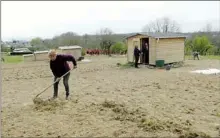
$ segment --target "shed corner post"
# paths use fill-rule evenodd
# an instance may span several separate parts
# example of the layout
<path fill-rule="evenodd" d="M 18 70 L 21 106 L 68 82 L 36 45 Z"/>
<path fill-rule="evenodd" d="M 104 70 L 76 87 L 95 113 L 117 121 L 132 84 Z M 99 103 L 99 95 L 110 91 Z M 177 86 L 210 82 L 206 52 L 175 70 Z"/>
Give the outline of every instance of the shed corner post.
<path fill-rule="evenodd" d="M 159 41 L 159 40 L 158 36 L 156 39 L 155 52 L 155 64 L 156 66 L 157 57 L 157 53 Z"/>
<path fill-rule="evenodd" d="M 183 57 L 184 55 L 183 62 L 185 61 L 185 53 L 186 55 L 185 51 L 186 53 L 185 49 L 186 45 L 185 46 L 186 42 L 186 38 L 184 38 L 184 52 L 182 53 L 184 53 Z"/>
<path fill-rule="evenodd" d="M 126 56 L 127 54 L 127 62 L 129 62 L 129 51 L 128 38 L 126 38 L 125 42 L 126 40 L 127 51 Z"/>

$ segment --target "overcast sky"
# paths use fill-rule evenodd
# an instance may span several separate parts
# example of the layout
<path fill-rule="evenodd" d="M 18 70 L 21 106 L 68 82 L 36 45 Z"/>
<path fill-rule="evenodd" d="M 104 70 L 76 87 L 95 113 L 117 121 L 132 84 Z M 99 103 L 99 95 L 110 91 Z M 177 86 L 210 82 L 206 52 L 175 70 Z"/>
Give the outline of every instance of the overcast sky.
<path fill-rule="evenodd" d="M 1 1 L 1 32 L 3 41 L 14 39 L 30 39 L 34 37 L 51 38 L 56 35 L 70 31 L 75 32 L 81 35 L 86 33 L 93 34 L 102 27 L 107 27 L 111 29 L 116 33 L 123 33 L 138 32 L 142 30 L 143 26 L 153 20 L 166 16 L 178 22 L 183 32 L 199 31 L 208 23 L 212 23 L 212 27 L 219 30 L 220 26 L 220 2 L 218 1 L 166 1 L 153 1 L 155 2 L 147 1 L 46 1 Z"/>

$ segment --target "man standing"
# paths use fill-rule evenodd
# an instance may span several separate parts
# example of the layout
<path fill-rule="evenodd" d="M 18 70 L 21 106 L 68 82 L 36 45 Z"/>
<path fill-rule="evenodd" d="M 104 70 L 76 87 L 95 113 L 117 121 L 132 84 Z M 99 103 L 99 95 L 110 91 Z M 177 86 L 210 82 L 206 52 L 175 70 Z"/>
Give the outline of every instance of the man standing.
<path fill-rule="evenodd" d="M 143 60 L 145 64 L 146 65 L 148 61 L 148 44 L 146 42 L 143 46 L 142 50 L 143 54 L 142 58 L 143 56 Z"/>
<path fill-rule="evenodd" d="M 50 68 L 54 76 L 54 81 L 58 80 L 54 85 L 54 92 L 53 97 L 54 99 L 57 98 L 58 94 L 58 85 L 61 78 L 60 77 L 66 73 L 67 73 L 63 78 L 63 83 L 65 88 L 66 94 L 66 100 L 68 99 L 69 93 L 69 87 L 68 82 L 70 74 L 70 72 L 68 73 L 66 72 L 70 71 L 70 67 L 67 61 L 71 61 L 72 62 L 74 66 L 73 68 L 76 68 L 77 66 L 76 60 L 75 59 L 72 55 L 62 54 L 57 54 L 55 50 L 51 50 L 49 53 L 50 63 Z"/>
<path fill-rule="evenodd" d="M 138 46 L 135 46 L 134 52 L 135 62 L 135 68 L 138 68 L 138 63 L 141 51 L 140 53 L 140 49 L 139 51 Z"/>
<path fill-rule="evenodd" d="M 144 64 L 146 65 L 147 63 L 147 59 L 148 47 L 147 43 L 145 43 L 142 48 L 142 50 L 143 56 L 142 56 Z"/>

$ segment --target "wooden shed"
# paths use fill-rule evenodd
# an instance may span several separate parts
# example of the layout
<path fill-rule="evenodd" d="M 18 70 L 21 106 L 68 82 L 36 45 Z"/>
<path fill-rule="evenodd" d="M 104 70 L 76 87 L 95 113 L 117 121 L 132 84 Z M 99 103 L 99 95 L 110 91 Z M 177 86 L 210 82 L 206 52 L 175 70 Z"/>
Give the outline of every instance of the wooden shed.
<path fill-rule="evenodd" d="M 186 37 L 182 34 L 172 33 L 136 33 L 131 35 L 126 38 L 127 42 L 127 58 L 128 62 L 133 62 L 134 60 L 133 52 L 135 46 L 138 46 L 139 50 L 143 50 L 142 49 L 145 43 L 147 43 L 149 49 L 147 54 L 148 58 L 148 61 L 146 61 L 147 64 L 152 65 L 156 65 L 156 61 L 160 60 L 164 60 L 164 64 L 168 64 L 178 62 L 184 61 L 184 53 L 185 41 Z M 139 63 L 143 63 L 143 56 L 140 56 Z"/>
<path fill-rule="evenodd" d="M 82 55 L 82 47 L 80 46 L 75 45 L 73 46 L 60 46 L 58 49 L 59 53 L 68 54 L 70 54 L 74 56 L 77 61 Z"/>
<path fill-rule="evenodd" d="M 42 61 L 49 60 L 48 53 L 50 51 L 35 51 L 34 53 L 34 57 L 35 59 L 33 60 L 38 61 Z"/>
<path fill-rule="evenodd" d="M 35 57 L 34 54 L 26 54 L 24 55 L 23 56 L 23 61 L 26 62 L 35 61 Z"/>

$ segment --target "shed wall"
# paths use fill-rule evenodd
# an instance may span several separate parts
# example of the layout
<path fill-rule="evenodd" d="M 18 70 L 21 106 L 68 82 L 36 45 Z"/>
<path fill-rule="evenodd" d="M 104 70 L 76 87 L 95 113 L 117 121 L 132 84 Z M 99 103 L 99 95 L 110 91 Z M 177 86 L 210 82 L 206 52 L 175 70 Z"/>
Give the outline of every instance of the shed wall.
<path fill-rule="evenodd" d="M 65 49 L 61 50 L 62 52 L 60 53 L 66 54 L 70 54 L 74 56 L 76 60 L 80 57 L 81 57 L 81 49 Z"/>
<path fill-rule="evenodd" d="M 138 39 L 134 39 L 130 38 L 131 39 L 128 39 L 127 43 L 128 47 L 127 50 L 127 54 L 128 62 L 134 62 L 134 58 L 133 54 L 134 48 L 134 41 L 137 41 L 137 45 L 141 45 L 138 43 L 140 43 Z"/>
<path fill-rule="evenodd" d="M 156 39 L 151 37 L 149 39 L 149 64 L 151 65 L 155 65 L 156 57 L 156 53 L 155 55 L 156 51 Z"/>
<path fill-rule="evenodd" d="M 157 43 L 156 54 L 156 60 L 165 60 L 165 64 L 170 63 L 184 61 L 184 40 L 186 39 L 182 38 L 165 38 L 163 39 L 159 39 L 159 42 Z"/>
<path fill-rule="evenodd" d="M 26 62 L 34 61 L 35 59 L 34 54 L 30 54 L 32 55 L 23 55 L 23 61 Z"/>
<path fill-rule="evenodd" d="M 34 54 L 35 58 L 36 61 L 40 61 L 49 60 L 48 53 L 36 53 Z"/>

